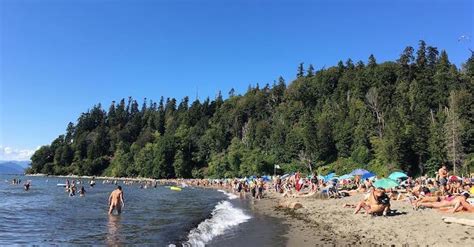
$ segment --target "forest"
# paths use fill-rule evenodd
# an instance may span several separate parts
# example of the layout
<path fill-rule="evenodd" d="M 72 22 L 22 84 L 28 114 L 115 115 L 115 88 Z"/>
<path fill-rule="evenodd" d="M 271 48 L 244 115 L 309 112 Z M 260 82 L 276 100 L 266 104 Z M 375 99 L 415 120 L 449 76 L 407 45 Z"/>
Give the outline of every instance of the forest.
<path fill-rule="evenodd" d="M 57 175 L 102 175 L 120 177 L 180 178 L 226 178 L 268 174 L 276 172 L 280 174 L 294 171 L 344 174 L 356 168 L 365 168 L 382 177 L 395 170 L 406 171 L 410 176 L 431 175 L 443 164 L 458 175 L 474 172 L 474 54 L 458 68 L 450 62 L 447 53 L 420 40 L 416 48 L 409 46 L 404 49 L 397 60 L 378 63 L 372 54 L 366 62 L 347 60 L 332 67 L 316 70 L 312 65 L 298 64 L 296 71 L 296 79 L 288 84 L 282 77 L 266 85 L 252 84 L 243 95 L 231 90 L 224 96 L 220 93 L 213 99 L 198 100 L 166 98 L 161 97 L 157 101 L 146 99 L 139 102 L 131 97 L 112 102 L 108 108 L 99 103 L 80 115 L 77 120 L 68 124 L 65 133 L 36 151 L 31 158 L 32 164 L 27 172 Z"/>

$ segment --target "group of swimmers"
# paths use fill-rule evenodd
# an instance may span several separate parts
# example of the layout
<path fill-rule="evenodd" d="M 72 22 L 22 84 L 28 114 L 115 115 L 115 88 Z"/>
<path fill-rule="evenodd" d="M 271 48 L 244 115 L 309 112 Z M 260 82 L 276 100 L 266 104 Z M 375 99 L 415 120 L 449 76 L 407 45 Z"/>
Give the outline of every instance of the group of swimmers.
<path fill-rule="evenodd" d="M 30 188 L 32 183 L 31 180 L 27 180 L 23 185 L 23 187 L 25 191 L 29 191 Z M 12 185 L 17 185 L 21 184 L 21 182 L 22 180 L 18 178 L 14 178 L 13 180 L 12 178 Z M 8 182 L 8 180 L 5 181 Z"/>
<path fill-rule="evenodd" d="M 69 179 L 66 180 L 65 191 L 70 195 L 68 196 L 72 197 L 76 195 L 77 188 L 76 186 L 76 181 L 74 180 L 70 183 Z M 82 197 L 84 197 L 86 192 L 85 187 L 81 185 L 81 187 L 79 190 L 79 195 Z M 92 188 L 95 184 L 95 183 L 96 182 L 92 183 L 93 179 L 90 184 Z M 82 181 L 78 181 L 77 183 L 80 184 L 84 184 L 83 183 Z"/>

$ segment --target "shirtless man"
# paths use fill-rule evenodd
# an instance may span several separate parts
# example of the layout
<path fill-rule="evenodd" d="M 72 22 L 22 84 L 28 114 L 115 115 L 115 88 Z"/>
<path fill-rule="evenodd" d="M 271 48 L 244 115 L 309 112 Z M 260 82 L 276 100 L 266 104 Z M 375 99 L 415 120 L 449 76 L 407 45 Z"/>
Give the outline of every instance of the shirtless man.
<path fill-rule="evenodd" d="M 444 165 L 439 169 L 438 173 L 438 177 L 440 185 L 441 186 L 443 191 L 444 191 L 444 187 L 445 187 L 447 183 L 448 173 L 447 169 L 445 165 Z"/>
<path fill-rule="evenodd" d="M 124 199 L 123 192 L 121 186 L 117 186 L 117 189 L 116 189 L 110 194 L 109 199 L 109 214 L 112 214 L 114 209 L 116 209 L 118 214 L 121 214 L 121 210 L 124 205 Z"/>

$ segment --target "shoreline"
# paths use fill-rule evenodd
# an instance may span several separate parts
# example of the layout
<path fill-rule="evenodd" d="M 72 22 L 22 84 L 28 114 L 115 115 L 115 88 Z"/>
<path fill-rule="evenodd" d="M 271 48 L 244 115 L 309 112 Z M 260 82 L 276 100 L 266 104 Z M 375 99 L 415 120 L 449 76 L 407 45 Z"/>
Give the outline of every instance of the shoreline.
<path fill-rule="evenodd" d="M 139 177 L 134 178 L 126 177 L 117 177 L 97 176 L 90 176 L 86 175 L 82 176 L 76 175 L 58 175 L 38 174 L 25 174 L 21 176 L 30 177 L 50 177 L 67 178 L 88 179 L 107 180 L 128 181 L 142 182 L 143 181 L 149 182 L 156 181 L 162 181 L 162 179 L 143 178 Z"/>

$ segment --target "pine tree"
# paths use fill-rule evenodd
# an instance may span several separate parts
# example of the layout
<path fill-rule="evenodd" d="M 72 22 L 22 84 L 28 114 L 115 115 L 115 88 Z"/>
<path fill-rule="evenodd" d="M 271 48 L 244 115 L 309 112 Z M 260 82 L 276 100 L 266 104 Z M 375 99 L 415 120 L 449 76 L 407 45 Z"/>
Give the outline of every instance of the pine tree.
<path fill-rule="evenodd" d="M 374 68 L 377 64 L 375 57 L 372 53 L 369 57 L 367 66 L 370 68 Z"/>
<path fill-rule="evenodd" d="M 463 157 L 463 148 L 461 144 L 461 137 L 462 127 L 458 113 L 458 105 L 456 92 L 450 92 L 449 103 L 449 109 L 447 106 L 445 109 L 446 116 L 445 129 L 446 142 L 447 152 L 449 158 L 452 163 L 453 169 L 453 173 L 457 175 L 457 169 Z"/>
<path fill-rule="evenodd" d="M 304 63 L 300 63 L 298 67 L 297 78 L 300 78 L 304 76 L 304 66 L 303 68 Z"/>
<path fill-rule="evenodd" d="M 312 64 L 310 64 L 307 71 L 307 77 L 313 77 L 314 75 L 314 68 Z"/>

